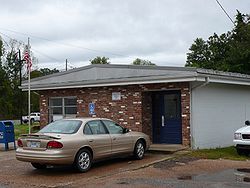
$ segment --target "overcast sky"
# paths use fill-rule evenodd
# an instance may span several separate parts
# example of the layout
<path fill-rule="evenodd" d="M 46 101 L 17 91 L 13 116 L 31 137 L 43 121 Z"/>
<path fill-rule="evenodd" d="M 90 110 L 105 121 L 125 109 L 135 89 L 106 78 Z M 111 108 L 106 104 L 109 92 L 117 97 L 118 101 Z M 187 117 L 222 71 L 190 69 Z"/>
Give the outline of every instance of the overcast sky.
<path fill-rule="evenodd" d="M 61 69 L 65 69 L 65 59 L 68 59 L 70 66 L 77 67 L 89 64 L 89 60 L 99 56 L 104 56 L 109 57 L 112 64 L 130 64 L 136 57 L 152 61 L 158 65 L 173 66 L 184 66 L 186 59 L 186 53 L 193 42 L 198 36 L 206 39 L 215 32 L 220 34 L 232 29 L 233 25 L 220 8 L 215 0 L 80 0 L 8 0 L 0 0 L 0 34 L 5 41 L 9 41 L 9 37 L 26 42 L 28 36 L 30 37 L 31 49 L 39 61 L 35 66 L 41 68 L 45 67 Z M 236 9 L 243 13 L 250 13 L 250 0 L 219 0 L 233 20 L 236 13 Z"/>

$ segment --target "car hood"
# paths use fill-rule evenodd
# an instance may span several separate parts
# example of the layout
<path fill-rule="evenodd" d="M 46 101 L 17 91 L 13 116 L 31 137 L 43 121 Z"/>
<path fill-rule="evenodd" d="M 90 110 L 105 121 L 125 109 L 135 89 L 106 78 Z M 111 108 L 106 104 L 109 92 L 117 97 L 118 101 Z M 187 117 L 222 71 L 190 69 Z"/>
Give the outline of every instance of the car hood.
<path fill-rule="evenodd" d="M 250 134 L 250 126 L 245 126 L 241 128 L 236 131 L 236 133 L 246 133 Z"/>

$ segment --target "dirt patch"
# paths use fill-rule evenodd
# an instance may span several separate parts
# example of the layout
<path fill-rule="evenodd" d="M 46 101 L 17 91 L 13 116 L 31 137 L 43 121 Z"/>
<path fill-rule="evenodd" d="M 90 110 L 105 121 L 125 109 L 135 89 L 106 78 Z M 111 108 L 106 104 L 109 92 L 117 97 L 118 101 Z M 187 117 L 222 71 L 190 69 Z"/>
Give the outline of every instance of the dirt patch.
<path fill-rule="evenodd" d="M 200 158 L 189 156 L 181 156 L 177 157 L 163 161 L 160 162 L 153 165 L 154 168 L 164 169 L 168 169 L 176 166 L 182 166 L 188 164 L 190 162 L 192 162 L 200 159 Z"/>

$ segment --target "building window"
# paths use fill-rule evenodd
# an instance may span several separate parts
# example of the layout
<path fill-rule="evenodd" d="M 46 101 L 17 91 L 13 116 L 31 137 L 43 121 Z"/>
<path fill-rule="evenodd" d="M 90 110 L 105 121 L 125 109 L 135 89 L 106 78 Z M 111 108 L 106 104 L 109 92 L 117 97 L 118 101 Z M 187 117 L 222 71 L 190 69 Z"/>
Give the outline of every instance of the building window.
<path fill-rule="evenodd" d="M 64 111 L 66 115 L 69 114 L 76 114 L 77 112 L 77 102 L 76 97 L 74 98 L 64 98 Z"/>
<path fill-rule="evenodd" d="M 53 121 L 60 119 L 61 119 L 64 117 L 74 117 L 77 113 L 77 98 L 75 97 L 51 97 L 49 101 L 49 112 L 50 122 Z"/>

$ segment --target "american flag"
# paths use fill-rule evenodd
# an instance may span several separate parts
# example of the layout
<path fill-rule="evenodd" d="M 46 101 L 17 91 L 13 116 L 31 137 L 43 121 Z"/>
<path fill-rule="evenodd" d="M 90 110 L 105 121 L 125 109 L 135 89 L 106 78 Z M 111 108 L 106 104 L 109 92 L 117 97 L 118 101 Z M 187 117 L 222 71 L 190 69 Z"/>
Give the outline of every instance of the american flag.
<path fill-rule="evenodd" d="M 26 61 L 27 65 L 27 69 L 30 73 L 31 70 L 32 62 L 29 54 L 28 51 L 25 51 L 23 59 Z"/>

